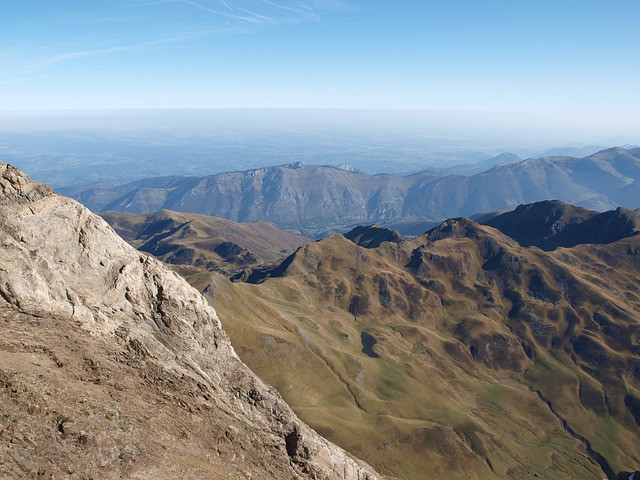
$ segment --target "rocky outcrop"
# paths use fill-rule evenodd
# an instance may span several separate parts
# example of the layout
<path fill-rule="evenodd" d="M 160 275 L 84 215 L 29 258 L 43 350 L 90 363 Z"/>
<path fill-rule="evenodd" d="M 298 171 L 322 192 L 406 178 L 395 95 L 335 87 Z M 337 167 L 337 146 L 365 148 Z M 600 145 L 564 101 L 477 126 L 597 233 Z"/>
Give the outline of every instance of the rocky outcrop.
<path fill-rule="evenodd" d="M 254 478 L 375 479 L 379 476 L 367 466 L 359 463 L 301 422 L 276 392 L 255 376 L 237 357 L 214 309 L 185 281 L 156 260 L 124 243 L 104 221 L 76 202 L 53 193 L 49 187 L 33 182 L 12 166 L 0 163 L 0 304 L 5 334 L 0 347 L 0 395 L 8 413 L 0 421 L 4 447 L 0 448 L 0 474 L 18 477 L 36 474 L 82 478 L 92 476 L 133 478 Z M 121 453 L 105 457 L 107 428 L 115 428 L 97 421 L 96 411 L 108 404 L 130 420 L 112 447 Z M 185 437 L 175 434 L 168 445 L 161 440 L 167 433 L 159 420 L 165 413 L 175 421 L 179 414 Z M 96 430 L 74 432 L 73 450 L 66 443 L 72 421 L 59 411 L 73 409 L 75 424 Z M 43 360 L 22 363 L 21 350 L 58 359 L 52 371 Z M 104 369 L 102 380 L 83 387 L 76 384 Z M 38 409 L 29 410 L 23 390 L 40 399 Z M 122 397 L 122 384 L 127 384 L 133 394 Z M 212 437 L 224 439 L 226 447 L 210 442 Z M 80 361 L 75 352 L 93 352 Z M 148 418 L 147 422 L 135 423 L 135 418 Z"/>

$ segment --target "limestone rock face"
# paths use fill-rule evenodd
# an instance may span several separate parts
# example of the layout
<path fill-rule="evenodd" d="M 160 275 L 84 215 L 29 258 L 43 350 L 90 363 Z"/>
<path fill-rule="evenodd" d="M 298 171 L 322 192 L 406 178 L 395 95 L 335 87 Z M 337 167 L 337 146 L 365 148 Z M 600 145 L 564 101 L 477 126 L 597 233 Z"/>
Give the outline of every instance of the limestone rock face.
<path fill-rule="evenodd" d="M 0 346 L 0 477 L 85 478 L 294 478 L 369 480 L 379 478 L 371 468 L 355 460 L 302 423 L 274 390 L 262 382 L 238 359 L 214 310 L 195 289 L 156 260 L 130 247 L 101 219 L 76 202 L 54 193 L 49 187 L 32 181 L 12 166 L 0 163 L 0 319 L 4 334 Z"/>

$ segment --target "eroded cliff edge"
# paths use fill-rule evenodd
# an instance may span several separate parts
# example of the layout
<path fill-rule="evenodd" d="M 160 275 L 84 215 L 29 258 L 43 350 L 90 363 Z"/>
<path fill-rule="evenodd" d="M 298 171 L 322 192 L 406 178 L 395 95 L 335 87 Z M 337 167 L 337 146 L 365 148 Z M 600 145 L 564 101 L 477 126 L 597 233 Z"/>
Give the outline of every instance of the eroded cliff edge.
<path fill-rule="evenodd" d="M 380 477 L 368 466 L 357 461 L 303 424 L 273 389 L 262 382 L 238 359 L 216 314 L 198 292 L 156 260 L 131 248 L 101 219 L 76 202 L 54 193 L 49 187 L 33 181 L 13 167 L 0 162 L 0 320 L 3 333 L 0 344 L 0 476 L 55 478 L 177 478 L 302 478 L 372 480 Z"/>

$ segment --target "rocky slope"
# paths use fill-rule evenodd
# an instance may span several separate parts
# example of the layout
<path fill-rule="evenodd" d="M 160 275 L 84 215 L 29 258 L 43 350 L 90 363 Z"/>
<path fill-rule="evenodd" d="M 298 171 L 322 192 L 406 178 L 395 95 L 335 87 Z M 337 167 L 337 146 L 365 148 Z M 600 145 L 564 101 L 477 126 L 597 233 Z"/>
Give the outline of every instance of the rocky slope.
<path fill-rule="evenodd" d="M 319 237 L 329 232 L 344 231 L 363 223 L 389 224 L 401 220 L 416 220 L 441 219 L 514 208 L 518 205 L 550 199 L 556 199 L 596 210 L 604 210 L 621 206 L 633 209 L 640 207 L 640 149 L 611 148 L 583 158 L 555 157 L 531 159 L 499 166 L 471 176 L 452 175 L 442 176 L 427 172 L 401 177 L 386 175 L 371 175 L 337 168 L 298 164 L 219 174 L 200 178 L 163 178 L 140 181 L 110 189 L 99 188 L 73 189 L 73 196 L 94 211 L 114 210 L 143 213 L 166 209 L 217 216 L 243 222 L 262 220 L 273 223 L 280 228 Z"/>
<path fill-rule="evenodd" d="M 74 201 L 55 194 L 48 187 L 33 182 L 11 166 L 0 163 L 0 316 L 3 333 L 0 343 L 0 476 L 4 478 L 231 478 L 273 478 L 374 479 L 379 477 L 370 468 L 351 459 L 344 451 L 323 439 L 298 419 L 277 393 L 254 375 L 237 357 L 215 312 L 197 291 L 154 259 L 124 243 L 105 222 Z"/>

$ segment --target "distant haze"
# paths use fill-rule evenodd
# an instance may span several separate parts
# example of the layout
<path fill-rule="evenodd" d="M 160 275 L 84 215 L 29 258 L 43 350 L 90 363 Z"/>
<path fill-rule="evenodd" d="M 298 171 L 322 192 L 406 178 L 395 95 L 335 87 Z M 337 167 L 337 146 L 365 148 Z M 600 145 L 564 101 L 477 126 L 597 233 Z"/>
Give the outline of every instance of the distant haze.
<path fill-rule="evenodd" d="M 404 174 L 424 170 L 443 170 L 456 165 L 479 163 L 505 152 L 512 152 L 523 158 L 549 155 L 549 150 L 575 156 L 584 156 L 606 147 L 640 143 L 640 134 L 596 132 L 574 126 L 563 128 L 551 122 L 545 124 L 530 118 L 515 119 L 508 115 L 453 112 L 378 110 L 230 109 L 188 110 L 132 110 L 23 112 L 0 113 L 0 159 L 18 166 L 36 179 L 58 187 L 105 181 L 120 183 L 141 178 L 168 175 L 202 175 L 298 162 L 331 165 L 348 164 L 364 172 Z"/>
<path fill-rule="evenodd" d="M 570 112 L 551 116 L 518 112 L 373 109 L 274 109 L 237 108 L 233 109 L 148 109 L 0 111 L 0 133 L 19 132 L 54 132 L 75 130 L 124 133 L 161 132 L 178 135 L 190 135 L 251 132 L 323 134 L 341 132 L 365 134 L 384 132 L 398 136 L 441 137 L 448 140 L 483 139 L 494 144 L 529 146 L 563 146 L 582 142 L 616 144 L 620 142 L 631 143 L 640 141 L 640 125 L 633 124 L 631 115 L 618 114 L 615 122 L 609 122 L 595 116 L 578 116 Z"/>

